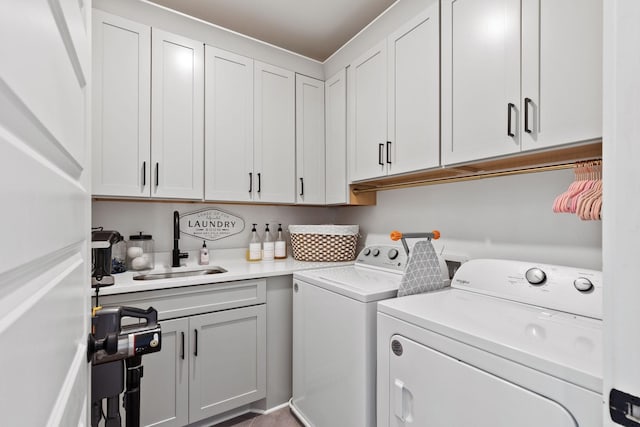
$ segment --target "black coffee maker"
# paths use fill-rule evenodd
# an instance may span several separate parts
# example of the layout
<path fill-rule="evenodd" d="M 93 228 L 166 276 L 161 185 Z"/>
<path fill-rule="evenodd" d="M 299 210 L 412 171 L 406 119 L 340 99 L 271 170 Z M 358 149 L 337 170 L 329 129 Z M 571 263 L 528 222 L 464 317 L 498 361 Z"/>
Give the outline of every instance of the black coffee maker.
<path fill-rule="evenodd" d="M 123 240 L 123 238 L 118 231 L 107 231 L 100 228 L 92 231 L 92 278 L 91 287 L 96 288 L 113 285 L 115 279 L 111 276 L 112 264 L 112 253 L 113 245 Z"/>

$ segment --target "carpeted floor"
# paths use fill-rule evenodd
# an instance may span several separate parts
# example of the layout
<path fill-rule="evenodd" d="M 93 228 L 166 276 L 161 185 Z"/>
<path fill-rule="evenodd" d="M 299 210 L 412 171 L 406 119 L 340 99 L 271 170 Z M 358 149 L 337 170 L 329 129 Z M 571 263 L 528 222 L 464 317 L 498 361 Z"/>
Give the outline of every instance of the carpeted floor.
<path fill-rule="evenodd" d="M 266 415 L 260 415 L 251 413 L 245 414 L 230 420 L 215 425 L 215 427 L 302 427 L 302 425 L 290 411 L 288 407 L 286 407 Z"/>

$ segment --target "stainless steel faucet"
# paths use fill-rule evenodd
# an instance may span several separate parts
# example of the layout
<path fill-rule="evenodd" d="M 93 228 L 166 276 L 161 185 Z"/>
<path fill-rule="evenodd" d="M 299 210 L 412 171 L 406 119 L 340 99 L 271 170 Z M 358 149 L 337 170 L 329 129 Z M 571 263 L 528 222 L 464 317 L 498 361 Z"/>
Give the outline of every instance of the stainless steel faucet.
<path fill-rule="evenodd" d="M 178 211 L 174 211 L 173 217 L 174 225 L 174 247 L 172 253 L 172 267 L 180 267 L 180 259 L 184 259 L 188 258 L 188 253 L 184 252 L 180 252 L 179 246 L 180 232 L 180 220 Z"/>

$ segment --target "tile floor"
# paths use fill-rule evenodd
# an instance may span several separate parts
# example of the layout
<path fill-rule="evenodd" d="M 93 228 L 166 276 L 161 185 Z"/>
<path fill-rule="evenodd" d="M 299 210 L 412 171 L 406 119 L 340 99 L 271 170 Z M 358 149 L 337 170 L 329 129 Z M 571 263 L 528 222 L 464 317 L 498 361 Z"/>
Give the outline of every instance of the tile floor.
<path fill-rule="evenodd" d="M 302 425 L 290 411 L 290 410 L 287 406 L 267 415 L 260 415 L 252 413 L 245 414 L 235 418 L 215 425 L 215 427 L 302 427 Z"/>

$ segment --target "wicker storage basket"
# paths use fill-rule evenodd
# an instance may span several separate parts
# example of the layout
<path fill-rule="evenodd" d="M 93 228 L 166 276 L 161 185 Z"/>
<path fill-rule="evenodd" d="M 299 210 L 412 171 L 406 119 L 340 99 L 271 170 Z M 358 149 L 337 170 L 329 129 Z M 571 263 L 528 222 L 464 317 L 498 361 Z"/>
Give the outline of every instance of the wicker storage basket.
<path fill-rule="evenodd" d="M 326 261 L 333 262 L 354 260 L 356 256 L 356 249 L 359 227 L 358 225 L 290 225 L 289 229 L 291 237 L 292 250 L 294 259 L 301 261 Z"/>

